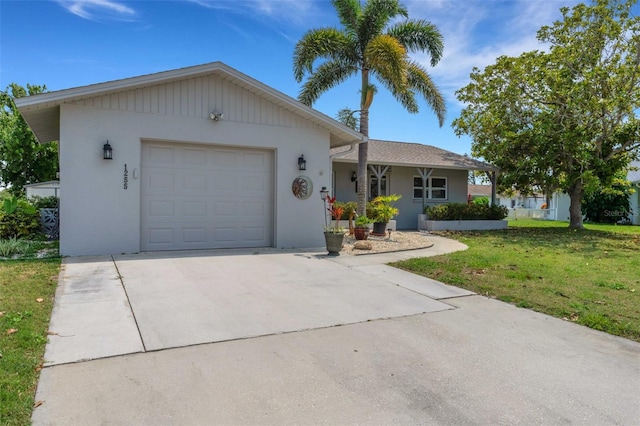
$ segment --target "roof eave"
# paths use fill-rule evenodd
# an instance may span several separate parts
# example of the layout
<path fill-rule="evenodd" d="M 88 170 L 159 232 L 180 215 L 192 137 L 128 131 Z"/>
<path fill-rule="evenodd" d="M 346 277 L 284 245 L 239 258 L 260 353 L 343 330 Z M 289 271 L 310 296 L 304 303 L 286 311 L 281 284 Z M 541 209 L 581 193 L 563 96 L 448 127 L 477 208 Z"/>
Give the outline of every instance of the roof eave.
<path fill-rule="evenodd" d="M 77 101 L 84 98 L 102 96 L 108 94 L 189 78 L 220 72 L 226 77 L 245 88 L 260 92 L 262 96 L 328 130 L 331 135 L 330 146 L 333 148 L 369 140 L 364 135 L 278 91 L 220 62 L 212 63 L 112 81 L 40 94 L 16 99 L 16 105 L 27 122 L 34 132 L 39 142 L 43 143 L 59 139 L 59 106 L 64 103 Z"/>
<path fill-rule="evenodd" d="M 381 164 L 399 167 L 432 168 L 440 169 L 459 170 L 468 170 L 491 171 L 499 172 L 499 169 L 490 165 L 483 165 L 476 167 L 470 166 L 455 166 L 443 165 L 420 163 L 407 163 L 383 161 L 369 159 L 367 164 Z M 336 162 L 357 164 L 358 160 L 357 159 L 341 157 L 335 157 L 334 160 Z"/>

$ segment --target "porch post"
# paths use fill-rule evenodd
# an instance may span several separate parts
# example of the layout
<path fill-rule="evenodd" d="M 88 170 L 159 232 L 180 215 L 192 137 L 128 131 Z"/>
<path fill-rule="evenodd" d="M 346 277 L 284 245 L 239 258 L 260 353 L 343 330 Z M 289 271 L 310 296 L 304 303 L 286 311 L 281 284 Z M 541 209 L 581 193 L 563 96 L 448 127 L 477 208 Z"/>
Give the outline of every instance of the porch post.
<path fill-rule="evenodd" d="M 388 171 L 389 167 L 388 165 L 383 167 L 384 166 L 376 165 L 369 165 L 370 169 L 377 179 L 377 191 L 378 195 L 381 195 L 381 186 L 382 176 Z"/>
<path fill-rule="evenodd" d="M 416 168 L 417 172 L 421 176 L 422 180 L 422 195 L 423 213 L 426 206 L 426 199 L 425 195 L 426 191 L 426 186 L 427 180 L 430 176 L 432 174 L 433 170 L 432 168 L 429 169 L 425 168 L 419 169 L 421 168 Z"/>

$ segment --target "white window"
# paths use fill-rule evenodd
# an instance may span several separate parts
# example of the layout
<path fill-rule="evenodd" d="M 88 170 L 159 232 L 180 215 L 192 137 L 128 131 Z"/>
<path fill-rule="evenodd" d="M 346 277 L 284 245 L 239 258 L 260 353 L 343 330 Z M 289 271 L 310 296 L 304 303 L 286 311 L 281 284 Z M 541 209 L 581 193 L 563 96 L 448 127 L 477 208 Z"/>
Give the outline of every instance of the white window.
<path fill-rule="evenodd" d="M 383 175 L 380 180 L 374 175 L 369 175 L 369 200 L 373 199 L 380 195 L 388 195 L 388 184 L 387 186 L 388 180 L 387 175 Z"/>
<path fill-rule="evenodd" d="M 444 200 L 448 199 L 447 178 L 443 177 L 429 177 L 426 181 L 425 196 L 423 198 L 433 200 Z M 422 199 L 422 192 L 423 188 L 422 183 L 422 178 L 419 176 L 414 176 L 413 191 L 413 199 Z"/>

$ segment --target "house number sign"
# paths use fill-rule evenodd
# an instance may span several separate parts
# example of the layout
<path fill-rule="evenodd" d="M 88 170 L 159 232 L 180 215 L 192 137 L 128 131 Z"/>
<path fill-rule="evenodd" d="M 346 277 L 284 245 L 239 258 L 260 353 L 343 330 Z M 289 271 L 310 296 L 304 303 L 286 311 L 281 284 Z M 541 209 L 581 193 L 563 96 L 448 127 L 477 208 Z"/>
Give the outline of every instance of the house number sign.
<path fill-rule="evenodd" d="M 125 163 L 124 168 L 124 182 L 123 186 L 124 190 L 128 189 L 128 173 L 127 166 Z"/>

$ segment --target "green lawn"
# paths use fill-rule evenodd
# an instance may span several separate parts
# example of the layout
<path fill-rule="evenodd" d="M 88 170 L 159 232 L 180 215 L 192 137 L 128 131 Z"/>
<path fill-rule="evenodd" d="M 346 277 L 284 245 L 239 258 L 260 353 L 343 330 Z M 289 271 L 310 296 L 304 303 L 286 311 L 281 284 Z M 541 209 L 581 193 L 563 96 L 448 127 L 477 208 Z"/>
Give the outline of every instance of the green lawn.
<path fill-rule="evenodd" d="M 542 312 L 629 339 L 640 341 L 640 226 L 588 225 L 584 231 L 568 230 L 568 223 L 547 221 L 518 220 L 509 222 L 509 229 L 501 231 L 442 233 L 469 246 L 469 250 L 436 257 L 410 260 L 392 264 L 398 267 L 522 307 Z"/>
<path fill-rule="evenodd" d="M 36 260 L 12 260 L 0 261 L 0 425 L 29 425 L 34 402 L 35 392 L 47 339 L 47 333 L 60 266 L 60 258 Z"/>

